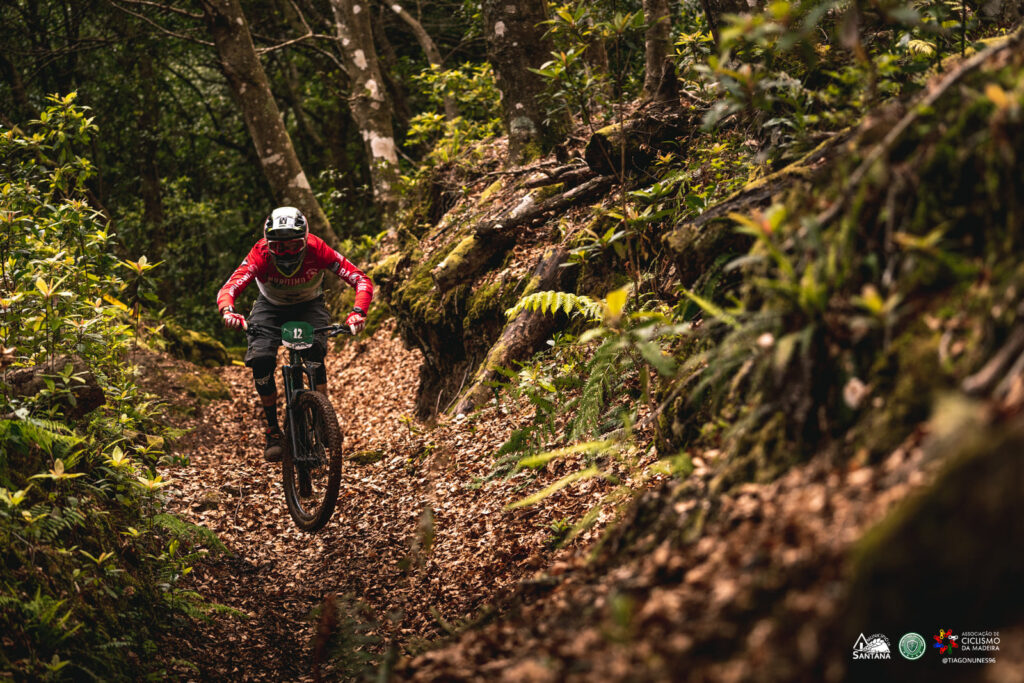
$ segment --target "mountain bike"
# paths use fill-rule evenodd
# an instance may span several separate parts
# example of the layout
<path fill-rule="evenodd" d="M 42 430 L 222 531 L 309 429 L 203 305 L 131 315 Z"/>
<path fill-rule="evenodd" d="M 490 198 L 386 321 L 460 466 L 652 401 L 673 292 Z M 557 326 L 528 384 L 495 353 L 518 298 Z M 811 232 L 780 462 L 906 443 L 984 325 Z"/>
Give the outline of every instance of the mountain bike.
<path fill-rule="evenodd" d="M 289 361 L 282 369 L 286 407 L 282 467 L 285 498 L 290 515 L 298 527 L 306 531 L 317 531 L 325 525 L 334 511 L 340 486 L 343 437 L 334 408 L 326 396 L 314 390 L 313 370 L 307 366 L 300 352 L 312 346 L 315 334 L 324 333 L 329 337 L 350 333 L 348 326 L 337 324 L 315 329 L 308 323 L 295 321 L 286 323 L 279 328 L 254 324 L 248 324 L 248 333 L 255 335 L 280 335 L 282 343 L 289 351 Z"/>

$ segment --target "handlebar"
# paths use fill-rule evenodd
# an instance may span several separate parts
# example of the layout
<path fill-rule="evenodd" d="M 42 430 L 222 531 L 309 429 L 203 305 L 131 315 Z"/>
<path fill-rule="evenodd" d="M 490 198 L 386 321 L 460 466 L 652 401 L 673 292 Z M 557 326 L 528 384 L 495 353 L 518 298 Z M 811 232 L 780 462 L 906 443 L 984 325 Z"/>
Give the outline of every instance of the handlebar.
<path fill-rule="evenodd" d="M 335 323 L 325 327 L 318 328 L 314 328 L 314 334 L 326 333 L 328 337 L 332 337 L 340 335 L 353 335 L 348 326 L 339 323 Z M 247 320 L 247 325 L 246 329 L 247 333 L 273 335 L 278 337 L 281 333 L 281 327 L 263 325 L 255 323 L 251 323 Z"/>

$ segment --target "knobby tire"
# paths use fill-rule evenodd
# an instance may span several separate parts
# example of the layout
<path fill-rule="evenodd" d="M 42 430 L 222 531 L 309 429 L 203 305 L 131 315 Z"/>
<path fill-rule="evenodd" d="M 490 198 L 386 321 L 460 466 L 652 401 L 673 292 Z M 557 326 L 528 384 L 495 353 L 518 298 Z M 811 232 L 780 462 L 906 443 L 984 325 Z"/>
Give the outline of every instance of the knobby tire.
<path fill-rule="evenodd" d="M 302 423 L 311 420 L 315 428 L 316 441 L 323 446 L 327 456 L 327 481 L 322 499 L 312 509 L 308 509 L 312 501 L 303 502 L 302 498 L 308 497 L 312 491 L 311 478 L 307 473 L 299 472 L 291 446 L 291 434 L 286 434 L 286 447 L 282 462 L 284 487 L 287 506 L 293 520 L 299 528 L 310 532 L 317 531 L 325 525 L 334 511 L 340 486 L 342 457 L 342 433 L 333 407 L 326 397 L 316 391 L 304 391 L 297 396 L 295 402 L 295 414 L 299 416 Z M 286 430 L 294 428 L 289 418 Z"/>

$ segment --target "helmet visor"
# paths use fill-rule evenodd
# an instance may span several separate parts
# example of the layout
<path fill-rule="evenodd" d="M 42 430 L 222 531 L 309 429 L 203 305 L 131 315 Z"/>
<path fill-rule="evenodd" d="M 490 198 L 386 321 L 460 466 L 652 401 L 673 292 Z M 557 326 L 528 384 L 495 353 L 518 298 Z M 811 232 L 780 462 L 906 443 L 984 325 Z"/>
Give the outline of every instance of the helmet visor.
<path fill-rule="evenodd" d="M 301 252 L 305 245 L 305 239 L 300 238 L 285 240 L 278 240 L 268 241 L 268 250 L 275 255 L 294 255 Z"/>

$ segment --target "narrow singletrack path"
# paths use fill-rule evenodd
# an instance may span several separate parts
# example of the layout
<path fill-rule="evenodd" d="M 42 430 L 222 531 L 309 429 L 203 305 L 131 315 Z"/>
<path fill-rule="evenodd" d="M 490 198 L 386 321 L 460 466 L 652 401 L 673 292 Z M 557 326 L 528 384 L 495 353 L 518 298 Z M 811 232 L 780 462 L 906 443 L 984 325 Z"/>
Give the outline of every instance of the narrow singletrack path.
<path fill-rule="evenodd" d="M 421 481 L 405 476 L 386 476 L 413 444 L 394 435 L 411 434 L 400 418 L 412 413 L 419 359 L 384 332 L 376 338 L 349 344 L 328 356 L 329 392 L 345 434 L 345 454 L 376 448 L 383 458 L 377 463 L 359 464 L 345 458 L 343 484 L 335 514 L 322 533 L 308 534 L 296 529 L 285 508 L 279 465 L 262 461 L 263 423 L 247 368 L 234 366 L 218 371 L 231 389 L 232 398 L 205 406 L 194 430 L 179 449 L 190 457 L 188 467 L 170 468 L 172 512 L 214 530 L 232 553 L 196 567 L 193 587 L 207 598 L 244 613 L 248 617 L 221 616 L 206 624 L 197 624 L 200 632 L 181 656 L 199 663 L 202 676 L 252 680 L 304 679 L 310 672 L 310 644 L 314 629 L 308 615 L 331 592 L 354 595 L 370 604 L 401 610 L 401 597 L 392 594 L 399 565 L 408 553 L 425 500 Z M 411 629 L 411 614 L 399 620 Z"/>
<path fill-rule="evenodd" d="M 231 389 L 231 398 L 206 405 L 177 450 L 190 458 L 187 466 L 166 468 L 171 512 L 214 531 L 232 552 L 197 564 L 189 587 L 208 599 L 247 615 L 215 614 L 209 622 L 196 621 L 193 632 L 176 647 L 176 656 L 198 665 L 197 679 L 264 680 L 310 680 L 316 623 L 309 615 L 331 592 L 341 597 L 368 630 L 369 650 L 406 653 L 473 616 L 519 580 L 569 552 L 550 550 L 550 524 L 561 517 L 582 515 L 600 494 L 600 484 L 561 494 L 545 507 L 505 512 L 503 506 L 522 495 L 513 490 L 524 482 L 494 480 L 473 486 L 493 468 L 493 453 L 527 413 L 488 406 L 472 420 L 444 421 L 432 428 L 412 421 L 420 361 L 419 352 L 406 350 L 388 324 L 369 339 L 350 341 L 328 355 L 329 391 L 345 436 L 342 488 L 336 512 L 324 530 L 313 535 L 299 531 L 286 513 L 279 465 L 262 462 L 263 422 L 248 368 L 233 366 L 216 371 Z"/>

